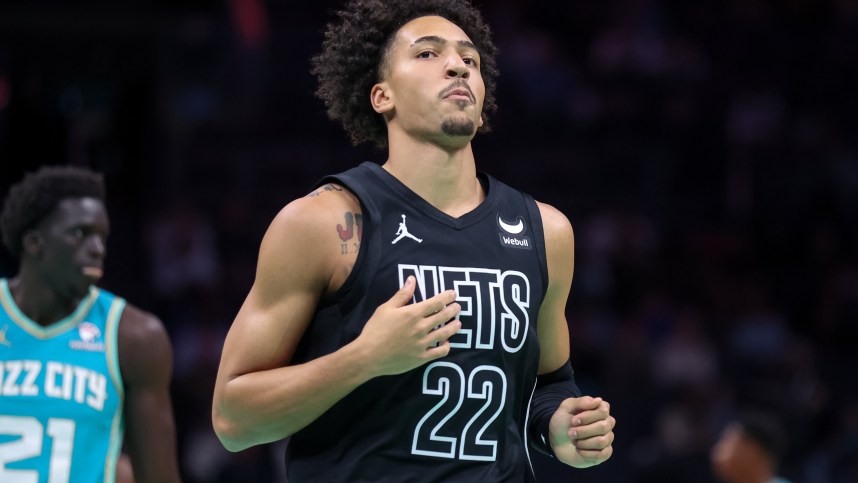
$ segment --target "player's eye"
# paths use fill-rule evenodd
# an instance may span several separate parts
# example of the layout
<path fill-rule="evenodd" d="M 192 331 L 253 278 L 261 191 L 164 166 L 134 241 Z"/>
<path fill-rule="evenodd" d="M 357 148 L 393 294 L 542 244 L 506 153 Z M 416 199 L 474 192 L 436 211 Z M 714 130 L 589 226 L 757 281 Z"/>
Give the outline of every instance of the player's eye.
<path fill-rule="evenodd" d="M 433 57 L 435 55 L 433 51 L 425 50 L 427 51 L 422 51 L 417 54 L 417 57 L 425 59 Z"/>

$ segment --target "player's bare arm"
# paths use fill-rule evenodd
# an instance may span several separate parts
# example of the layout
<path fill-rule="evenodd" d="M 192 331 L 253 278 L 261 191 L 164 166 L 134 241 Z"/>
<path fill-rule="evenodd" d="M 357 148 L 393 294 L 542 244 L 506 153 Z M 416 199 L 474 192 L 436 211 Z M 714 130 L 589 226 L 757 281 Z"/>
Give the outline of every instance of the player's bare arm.
<path fill-rule="evenodd" d="M 571 224 L 563 214 L 550 205 L 538 203 L 543 224 L 549 280 L 547 291 L 539 312 L 538 325 L 538 333 L 540 345 L 540 355 L 539 374 L 544 374 L 556 370 L 569 359 L 569 334 L 565 312 L 573 275 L 574 263 L 574 237 Z"/>
<path fill-rule="evenodd" d="M 458 321 L 436 331 L 432 328 L 456 316 L 459 310 L 453 292 L 446 292 L 420 303 L 411 305 L 414 283 L 409 282 L 386 303 L 379 307 L 356 340 L 333 353 L 302 364 L 290 365 L 291 359 L 321 297 L 336 292 L 348 276 L 357 254 L 356 232 L 349 233 L 349 218 L 355 231 L 356 221 L 361 214 L 360 205 L 351 193 L 333 185 L 327 185 L 308 196 L 294 201 L 285 207 L 273 221 L 261 244 L 256 279 L 227 336 L 217 377 L 213 405 L 213 425 L 225 448 L 234 451 L 284 438 L 306 426 L 361 384 L 377 376 L 404 372 L 446 354 L 450 350 L 445 341 L 459 329 Z"/>
<path fill-rule="evenodd" d="M 172 371 L 172 351 L 168 336 L 160 320 L 154 316 L 129 305 L 123 312 L 118 331 L 118 347 L 120 366 L 125 386 L 126 445 L 131 461 L 136 483 L 167 483 L 180 481 L 176 456 L 176 437 L 169 388 Z"/>
<path fill-rule="evenodd" d="M 574 233 L 568 219 L 558 210 L 547 204 L 539 203 L 539 207 L 544 229 L 549 280 L 549 286 L 539 313 L 538 324 L 538 334 L 541 348 L 539 374 L 547 374 L 563 366 L 569 358 L 569 334 L 565 311 L 574 271 Z M 569 398 L 564 401 L 552 417 L 550 424 L 550 445 L 556 457 L 564 463 L 580 468 L 597 465 L 611 457 L 615 419 L 610 414 L 609 403 L 597 397 L 584 396 L 579 398 Z"/>

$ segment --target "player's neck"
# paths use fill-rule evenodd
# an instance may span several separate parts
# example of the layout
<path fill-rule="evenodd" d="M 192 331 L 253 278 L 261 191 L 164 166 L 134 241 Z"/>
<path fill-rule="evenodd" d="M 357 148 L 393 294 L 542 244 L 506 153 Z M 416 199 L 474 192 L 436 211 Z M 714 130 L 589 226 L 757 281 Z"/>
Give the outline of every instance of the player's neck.
<path fill-rule="evenodd" d="M 477 178 L 474 158 L 470 143 L 460 149 L 452 150 L 443 149 L 432 143 L 390 143 L 389 158 L 383 167 L 396 178 L 422 198 L 441 211 L 453 217 L 458 217 L 473 210 L 484 200 L 485 194 Z"/>
<path fill-rule="evenodd" d="M 63 319 L 73 312 L 81 300 L 72 300 L 62 296 L 43 281 L 37 275 L 23 269 L 15 278 L 8 280 L 9 288 L 15 303 L 20 311 L 30 319 L 40 325 L 48 326 Z"/>

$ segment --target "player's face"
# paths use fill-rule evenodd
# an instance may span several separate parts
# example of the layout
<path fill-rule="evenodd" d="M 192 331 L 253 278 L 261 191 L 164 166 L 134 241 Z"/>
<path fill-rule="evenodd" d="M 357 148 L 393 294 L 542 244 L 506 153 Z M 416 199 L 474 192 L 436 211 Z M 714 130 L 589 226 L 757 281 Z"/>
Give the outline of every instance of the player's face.
<path fill-rule="evenodd" d="M 43 280 L 61 295 L 72 298 L 82 298 L 88 291 L 90 286 L 101 278 L 106 250 L 106 240 L 109 233 L 109 222 L 106 210 L 102 202 L 93 198 L 69 198 L 61 201 L 54 209 L 38 226 L 36 230 L 41 240 L 40 246 L 36 259 L 39 273 Z"/>
<path fill-rule="evenodd" d="M 485 87 L 480 71 L 480 56 L 470 39 L 460 27 L 439 16 L 419 17 L 407 23 L 398 31 L 388 54 L 388 67 L 383 85 L 391 101 L 387 112 L 389 122 L 396 123 L 397 128 L 417 137 L 438 137 L 466 143 L 473 137 L 478 127 L 482 124 L 481 113 L 485 95 Z"/>

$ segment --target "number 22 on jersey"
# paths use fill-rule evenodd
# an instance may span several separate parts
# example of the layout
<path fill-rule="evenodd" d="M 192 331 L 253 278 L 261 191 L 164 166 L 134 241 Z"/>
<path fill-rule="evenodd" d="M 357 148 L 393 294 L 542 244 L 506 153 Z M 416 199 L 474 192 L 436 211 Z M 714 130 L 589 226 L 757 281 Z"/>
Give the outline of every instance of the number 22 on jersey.
<path fill-rule="evenodd" d="M 498 441 L 491 436 L 498 434 L 497 428 L 491 427 L 504 408 L 507 389 L 506 375 L 499 368 L 487 365 L 478 366 L 466 377 L 463 370 L 456 364 L 448 362 L 434 362 L 426 368 L 423 377 L 423 394 L 440 397 L 440 401 L 430 409 L 419 421 L 413 434 L 412 454 L 445 458 L 457 458 L 461 460 L 488 461 L 496 461 Z M 470 418 L 461 430 L 460 437 L 439 435 L 439 433 L 451 434 L 449 421 L 462 407 L 465 400 L 486 400 Z"/>

